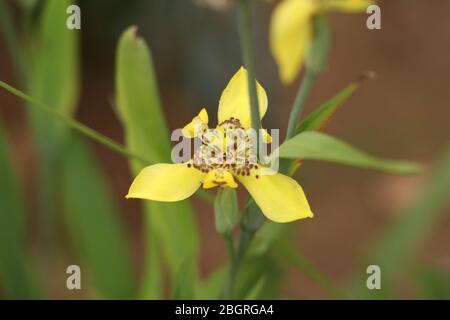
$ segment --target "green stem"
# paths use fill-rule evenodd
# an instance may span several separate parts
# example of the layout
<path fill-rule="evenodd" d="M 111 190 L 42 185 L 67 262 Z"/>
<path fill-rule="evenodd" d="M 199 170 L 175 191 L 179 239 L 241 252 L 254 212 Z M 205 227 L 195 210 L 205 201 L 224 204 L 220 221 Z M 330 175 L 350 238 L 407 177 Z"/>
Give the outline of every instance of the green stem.
<path fill-rule="evenodd" d="M 295 134 L 298 119 L 306 101 L 308 98 L 317 78 L 317 74 L 313 72 L 306 69 L 306 71 L 303 82 L 299 88 L 295 101 L 290 114 L 287 132 L 286 136 L 286 140 L 292 138 Z"/>
<path fill-rule="evenodd" d="M 231 280 L 236 276 L 234 275 L 235 271 L 235 260 L 236 258 L 234 244 L 231 235 L 224 235 L 223 237 L 225 245 L 227 250 L 229 261 L 229 268 L 228 279 L 225 283 L 223 290 L 220 297 L 222 299 L 231 299 L 233 295 L 234 285 L 234 280 Z"/>
<path fill-rule="evenodd" d="M 17 36 L 11 15 L 10 11 L 3 0 L 0 0 L 0 21 L 4 36 L 6 45 L 11 59 L 17 72 L 17 76 L 19 77 L 19 81 L 23 84 L 25 79 L 25 71 L 26 71 L 23 53 Z"/>
<path fill-rule="evenodd" d="M 224 289 L 222 296 L 223 299 L 233 299 L 238 277 L 238 274 L 245 257 L 248 248 L 254 235 L 254 232 L 251 232 L 244 228 L 241 231 L 238 241 L 237 248 L 235 251 L 234 248 L 233 243 L 231 238 L 226 240 L 227 247 L 231 247 L 232 251 L 229 249 L 230 264 L 228 277 Z"/>
<path fill-rule="evenodd" d="M 251 0 L 239 0 L 238 4 L 239 26 L 239 32 L 243 61 L 248 73 L 248 85 L 252 127 L 255 131 L 256 135 L 256 150 L 258 150 L 259 131 L 261 127 L 260 115 L 258 101 L 256 82 L 255 62 L 253 42 L 253 32 L 252 9 Z M 239 271 L 248 248 L 256 230 L 247 229 L 243 223 L 239 236 L 237 248 L 233 258 L 230 260 L 230 267 L 229 276 L 225 285 L 225 291 L 224 298 L 229 299 L 233 298 Z M 244 210 L 245 215 L 248 210 Z"/>
<path fill-rule="evenodd" d="M 0 87 L 14 95 L 29 103 L 28 105 L 33 106 L 58 118 L 66 123 L 69 127 L 92 139 L 114 151 L 125 156 L 139 161 L 146 165 L 152 164 L 152 162 L 139 155 L 132 153 L 123 146 L 111 139 L 101 134 L 66 115 L 59 112 L 40 101 L 32 97 L 0 80 Z M 200 189 L 196 194 L 202 199 L 210 203 L 213 203 L 213 197 L 207 192 Z"/>
<path fill-rule="evenodd" d="M 101 134 L 77 121 L 66 115 L 55 110 L 55 109 L 48 106 L 44 103 L 36 99 L 31 97 L 15 88 L 0 80 L 0 87 L 13 94 L 34 106 L 58 118 L 66 123 L 70 127 L 75 130 L 104 145 L 114 151 L 121 154 L 125 155 L 126 157 L 133 158 L 145 164 L 151 163 L 152 162 L 138 155 L 134 154 L 129 151 L 124 147 L 111 139 Z"/>
<path fill-rule="evenodd" d="M 253 42 L 253 32 L 252 11 L 251 0 L 239 0 L 239 28 L 241 47 L 244 65 L 246 67 L 248 74 L 248 84 L 251 114 L 251 124 L 258 137 L 259 130 L 261 127 L 260 114 L 259 110 L 256 83 L 256 79 L 255 62 Z"/>

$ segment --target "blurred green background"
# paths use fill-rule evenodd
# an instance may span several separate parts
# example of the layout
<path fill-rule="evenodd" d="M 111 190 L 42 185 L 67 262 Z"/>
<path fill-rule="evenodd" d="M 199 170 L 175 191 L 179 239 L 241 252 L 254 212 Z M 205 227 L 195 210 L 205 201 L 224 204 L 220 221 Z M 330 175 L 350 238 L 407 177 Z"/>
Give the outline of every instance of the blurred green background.
<path fill-rule="evenodd" d="M 329 67 L 319 80 L 306 106 L 306 114 L 330 98 L 365 71 L 374 70 L 378 79 L 366 83 L 348 100 L 327 129 L 330 133 L 376 155 L 413 160 L 427 165 L 424 173 L 416 176 L 401 177 L 319 162 L 305 162 L 297 176 L 309 199 L 316 218 L 293 223 L 294 235 L 291 244 L 319 269 L 338 287 L 346 291 L 353 286 L 365 286 L 365 265 L 383 263 L 391 250 L 410 253 L 408 259 L 396 262 L 394 277 L 396 284 L 391 298 L 450 298 L 450 216 L 448 178 L 448 164 L 438 176 L 438 190 L 430 196 L 442 205 L 435 209 L 427 199 L 421 200 L 436 163 L 441 159 L 449 143 L 450 93 L 450 40 L 449 0 L 379 1 L 382 12 L 382 31 L 367 30 L 365 15 L 331 14 L 332 42 Z M 126 159 L 95 143 L 89 142 L 95 158 L 76 137 L 62 153 L 67 159 L 61 172 L 50 166 L 53 178 L 62 180 L 63 188 L 54 187 L 45 200 L 39 199 L 42 177 L 38 165 L 45 157 L 41 157 L 21 101 L 0 90 L 0 117 L 11 150 L 12 168 L 18 176 L 24 196 L 14 202 L 22 204 L 26 222 L 22 237 L 3 233 L 12 229 L 14 215 L 0 215 L 0 239 L 8 252 L 22 252 L 18 259 L 41 261 L 37 278 L 29 281 L 47 289 L 42 294 L 30 295 L 70 299 L 88 297 L 134 298 L 145 273 L 146 239 L 145 224 L 140 201 L 123 199 L 132 180 Z M 114 109 L 116 48 L 120 35 L 129 26 L 135 24 L 151 48 L 161 99 L 169 129 L 182 128 L 204 105 L 215 122 L 218 99 L 227 81 L 241 65 L 235 10 L 220 12 L 198 6 L 187 0 L 94 0 L 78 0 L 82 13 L 82 31 L 72 31 L 80 36 L 80 98 L 74 116 L 88 126 L 118 141 L 124 141 L 122 127 Z M 265 128 L 280 128 L 283 136 L 298 84 L 283 88 L 278 78 L 276 67 L 268 49 L 268 25 L 273 4 L 261 3 L 256 6 L 257 77 L 269 94 L 269 110 L 264 120 Z M 199 225 L 199 274 L 204 278 L 226 262 L 226 252 L 222 240 L 215 230 L 212 207 L 194 198 L 195 217 Z M 282 277 L 278 297 L 292 299 L 329 298 L 320 287 L 295 266 L 280 267 L 275 269 Z M 39 1 L 35 10 L 27 13 L 16 1 L 6 1 L 23 42 L 27 41 L 25 20 L 36 23 L 45 1 Z M 0 33 L 0 79 L 23 89 L 6 46 L 4 33 Z M 66 290 L 66 266 L 76 264 L 88 270 L 81 291 Z M 44 202 L 69 202 L 70 211 L 57 204 L 49 220 L 53 231 L 42 231 L 43 217 L 36 213 Z M 89 235 L 96 232 L 85 226 L 103 225 L 107 222 L 102 242 L 89 251 Z M 399 221 L 413 221 L 408 231 L 394 228 L 391 234 L 401 234 L 391 243 L 389 229 Z M 97 201 L 91 197 L 100 189 L 112 195 L 113 203 Z M 45 256 L 40 245 L 42 233 L 50 238 L 51 256 Z M 26 297 L 24 284 L 17 287 L 16 297 Z M 89 215 L 89 210 L 108 213 L 95 218 Z M 85 234 L 78 244 L 73 232 Z M 4 283 L 0 282 L 0 297 L 5 297 Z M 376 253 L 385 247 L 386 256 L 380 257 Z M 104 250 L 117 252 L 99 256 Z M 45 138 L 40 150 L 47 150 Z M 161 296 L 170 296 L 166 287 Z M 108 214 L 118 217 L 110 222 Z M 24 263 L 28 268 L 35 269 L 31 263 Z M 4 263 L 11 258 L 0 256 Z M 364 292 L 356 297 L 371 296 Z M 79 226 L 66 228 L 67 223 Z M 91 225 L 90 219 L 99 219 Z"/>

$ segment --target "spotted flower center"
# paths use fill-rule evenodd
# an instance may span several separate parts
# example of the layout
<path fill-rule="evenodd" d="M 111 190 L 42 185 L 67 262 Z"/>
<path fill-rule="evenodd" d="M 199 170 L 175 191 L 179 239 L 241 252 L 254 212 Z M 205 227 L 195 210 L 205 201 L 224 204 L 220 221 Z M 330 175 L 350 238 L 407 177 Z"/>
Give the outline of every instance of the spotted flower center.
<path fill-rule="evenodd" d="M 237 176 L 250 176 L 253 172 L 255 175 L 258 168 L 255 144 L 256 139 L 251 130 L 246 130 L 237 118 L 231 118 L 219 124 L 216 129 L 207 129 L 204 125 L 197 128 L 202 132 L 196 136 L 201 140 L 201 145 L 195 150 L 194 155 L 188 166 L 193 167 L 205 173 L 213 171 L 216 176 L 217 185 L 221 186 L 226 179 L 224 171 Z"/>

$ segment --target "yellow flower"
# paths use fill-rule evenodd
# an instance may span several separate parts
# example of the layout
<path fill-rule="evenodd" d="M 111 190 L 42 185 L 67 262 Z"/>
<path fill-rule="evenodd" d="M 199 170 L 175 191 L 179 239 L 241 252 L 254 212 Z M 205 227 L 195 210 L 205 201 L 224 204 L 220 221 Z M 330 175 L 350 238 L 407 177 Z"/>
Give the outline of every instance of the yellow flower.
<path fill-rule="evenodd" d="M 240 68 L 230 81 L 221 96 L 218 109 L 218 126 L 213 130 L 208 129 L 209 116 L 204 108 L 183 130 L 185 137 L 201 139 L 201 146 L 195 150 L 192 159 L 186 163 L 178 164 L 158 164 L 149 166 L 143 169 L 135 179 L 130 188 L 127 198 L 138 198 L 157 201 L 170 202 L 183 200 L 194 194 L 201 186 L 206 189 L 217 187 L 224 187 L 237 188 L 239 182 L 247 189 L 266 217 L 273 221 L 282 223 L 313 216 L 305 195 L 300 185 L 293 179 L 285 175 L 274 172 L 257 162 L 253 136 L 250 132 L 251 124 L 250 106 L 248 94 L 247 72 L 244 68 Z M 261 119 L 266 112 L 268 104 L 266 92 L 258 82 L 257 89 Z M 264 140 L 270 142 L 270 137 L 267 133 L 263 133 Z"/>
<path fill-rule="evenodd" d="M 360 12 L 365 11 L 368 6 L 374 2 L 371 0 L 282 0 L 275 8 L 271 19 L 270 36 L 270 44 L 272 53 L 278 66 L 280 77 L 283 83 L 288 84 L 293 81 L 300 71 L 313 36 L 313 30 L 312 21 L 315 16 L 333 10 L 344 12 Z"/>

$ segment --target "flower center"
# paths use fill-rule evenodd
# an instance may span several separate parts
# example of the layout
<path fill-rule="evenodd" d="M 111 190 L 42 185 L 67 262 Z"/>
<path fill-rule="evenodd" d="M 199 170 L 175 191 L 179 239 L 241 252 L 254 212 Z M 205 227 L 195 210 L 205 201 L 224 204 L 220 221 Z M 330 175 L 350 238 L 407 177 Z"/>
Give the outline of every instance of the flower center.
<path fill-rule="evenodd" d="M 252 130 L 247 130 L 243 128 L 239 120 L 234 118 L 231 118 L 218 125 L 216 129 L 205 129 L 198 137 L 201 141 L 201 145 L 195 150 L 193 158 L 188 165 L 193 167 L 205 173 L 215 170 L 220 173 L 224 171 L 230 172 L 235 175 L 250 176 L 252 171 L 258 169 L 255 142 L 256 140 Z"/>

